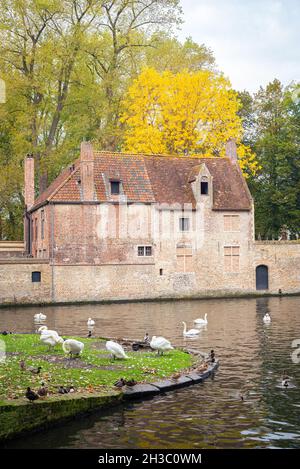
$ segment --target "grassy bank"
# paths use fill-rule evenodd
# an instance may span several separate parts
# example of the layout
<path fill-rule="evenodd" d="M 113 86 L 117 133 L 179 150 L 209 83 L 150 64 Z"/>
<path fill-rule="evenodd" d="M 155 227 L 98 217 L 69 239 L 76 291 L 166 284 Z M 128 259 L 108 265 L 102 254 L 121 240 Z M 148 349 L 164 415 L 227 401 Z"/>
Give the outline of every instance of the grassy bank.
<path fill-rule="evenodd" d="M 42 400 L 46 400 L 55 396 L 59 397 L 58 386 L 74 386 L 75 390 L 74 396 L 87 393 L 106 392 L 112 389 L 115 382 L 121 377 L 128 380 L 133 379 L 138 382 L 149 382 L 169 376 L 178 371 L 188 368 L 192 365 L 193 357 L 180 350 L 173 350 L 161 356 L 150 350 L 134 352 L 129 347 L 126 351 L 130 358 L 126 360 L 112 360 L 105 347 L 105 341 L 98 339 L 88 339 L 76 338 L 86 345 L 80 358 L 70 359 L 64 353 L 60 344 L 48 352 L 48 347 L 41 343 L 39 335 L 21 334 L 14 334 L 0 337 L 5 342 L 6 352 L 5 360 L 0 365 L 0 399 L 1 403 L 17 399 L 25 400 L 24 394 L 28 386 L 36 391 L 44 381 L 50 395 Z M 32 374 L 29 370 L 22 371 L 19 364 L 21 360 L 25 360 L 25 367 L 32 366 L 36 367 L 41 366 L 40 374 Z"/>

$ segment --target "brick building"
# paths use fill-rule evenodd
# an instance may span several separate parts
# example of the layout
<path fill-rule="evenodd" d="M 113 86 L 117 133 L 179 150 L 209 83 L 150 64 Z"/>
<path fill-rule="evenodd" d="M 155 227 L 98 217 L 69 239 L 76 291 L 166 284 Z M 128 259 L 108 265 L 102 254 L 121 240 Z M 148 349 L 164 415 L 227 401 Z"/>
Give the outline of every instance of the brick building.
<path fill-rule="evenodd" d="M 80 158 L 62 172 L 45 191 L 34 199 L 34 159 L 30 157 L 25 160 L 25 242 L 28 259 L 21 264 L 11 262 L 7 267 L 10 277 L 0 289 L 0 300 L 11 303 L 9 289 L 14 277 L 21 277 L 21 290 L 13 287 L 16 302 L 93 301 L 127 299 L 221 296 L 260 293 L 300 293 L 300 244 L 296 242 L 254 242 L 254 213 L 253 200 L 237 163 L 235 143 L 229 140 L 226 147 L 226 158 L 175 157 L 155 155 L 132 155 L 94 151 L 90 143 L 82 142 Z"/>

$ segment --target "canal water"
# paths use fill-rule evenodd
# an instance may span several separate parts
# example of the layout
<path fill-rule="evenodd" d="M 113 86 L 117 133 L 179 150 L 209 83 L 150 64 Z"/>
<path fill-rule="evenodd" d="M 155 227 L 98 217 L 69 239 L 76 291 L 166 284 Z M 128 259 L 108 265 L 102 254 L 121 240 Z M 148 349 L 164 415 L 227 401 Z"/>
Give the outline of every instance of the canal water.
<path fill-rule="evenodd" d="M 206 300 L 49 307 L 45 308 L 9 308 L 0 310 L 0 330 L 10 330 L 16 332 L 35 332 L 33 315 L 39 311 L 47 315 L 47 326 L 58 331 L 62 335 L 72 334 L 87 336 L 86 320 L 91 316 L 96 322 L 95 335 L 106 337 L 122 337 L 142 339 L 146 331 L 151 335 L 163 335 L 177 345 L 192 345 L 206 352 L 214 349 L 221 365 L 214 377 L 200 384 L 143 401 L 132 402 L 73 421 L 60 427 L 8 443 L 6 447 L 15 448 L 205 448 L 295 448 L 300 446 L 300 364 L 293 363 L 292 354 L 296 349 L 292 347 L 292 342 L 300 337 L 300 297 Z M 208 324 L 196 339 L 183 338 L 181 320 L 187 321 L 188 328 L 193 327 L 193 319 L 203 317 L 206 312 L 208 316 Z M 284 370 L 291 376 L 295 387 L 285 389 L 281 388 L 281 377 Z M 263 314 L 270 312 L 272 322 L 268 325 L 263 324 Z"/>

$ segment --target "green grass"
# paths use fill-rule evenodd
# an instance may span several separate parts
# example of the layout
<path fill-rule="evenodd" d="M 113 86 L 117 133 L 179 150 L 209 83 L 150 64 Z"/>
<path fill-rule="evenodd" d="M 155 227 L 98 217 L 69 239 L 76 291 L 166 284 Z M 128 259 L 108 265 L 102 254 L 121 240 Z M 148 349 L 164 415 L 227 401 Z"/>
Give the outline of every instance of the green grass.
<path fill-rule="evenodd" d="M 75 337 L 86 345 L 80 358 L 61 361 L 58 361 L 66 357 L 60 344 L 49 352 L 47 346 L 41 343 L 39 335 L 19 334 L 14 334 L 0 337 L 6 344 L 6 360 L 0 364 L 0 400 L 7 399 L 14 399 L 23 396 L 28 386 L 35 390 L 40 387 L 41 382 L 45 383 L 50 393 L 56 394 L 58 386 L 66 386 L 73 385 L 77 392 L 95 391 L 106 388 L 111 388 L 118 378 L 133 379 L 139 382 L 149 382 L 169 376 L 178 371 L 189 368 L 192 364 L 193 360 L 192 356 L 180 350 L 172 350 L 161 356 L 150 350 L 142 352 L 125 351 L 131 357 L 127 360 L 111 360 L 105 347 L 105 341 L 98 339 L 86 339 Z M 24 360 L 26 366 L 42 367 L 40 374 L 35 375 L 28 371 L 21 371 L 19 364 L 20 360 Z M 100 369 L 96 367 L 107 367 L 110 369 Z"/>

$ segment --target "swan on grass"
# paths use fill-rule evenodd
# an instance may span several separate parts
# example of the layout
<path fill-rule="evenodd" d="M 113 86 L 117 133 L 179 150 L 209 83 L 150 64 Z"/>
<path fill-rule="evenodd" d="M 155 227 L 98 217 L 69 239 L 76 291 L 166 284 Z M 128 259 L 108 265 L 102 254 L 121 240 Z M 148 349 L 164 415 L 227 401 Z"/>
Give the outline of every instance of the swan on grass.
<path fill-rule="evenodd" d="M 111 354 L 113 359 L 117 358 L 122 359 L 127 359 L 129 358 L 126 354 L 122 346 L 116 342 L 112 341 L 107 341 L 106 344 L 106 348 Z"/>
<path fill-rule="evenodd" d="M 62 347 L 64 352 L 70 354 L 70 356 L 75 355 L 79 356 L 82 352 L 84 348 L 84 343 L 74 339 L 68 339 L 63 342 Z"/>
<path fill-rule="evenodd" d="M 43 327 L 39 328 L 39 332 L 41 333 L 40 338 L 41 342 L 50 347 L 48 348 L 54 347 L 58 344 L 62 344 L 63 340 L 56 331 L 47 329 L 47 327 L 45 326 L 41 326 Z"/>
<path fill-rule="evenodd" d="M 194 323 L 198 325 L 204 325 L 208 324 L 207 315 L 207 313 L 205 313 L 204 318 L 198 318 L 194 320 Z"/>
<path fill-rule="evenodd" d="M 171 341 L 169 341 L 163 337 L 161 337 L 153 336 L 150 343 L 150 347 L 153 349 L 158 351 L 158 355 L 163 355 L 164 350 L 165 351 L 172 350 L 173 348 L 170 342 Z"/>
<path fill-rule="evenodd" d="M 46 320 L 47 316 L 42 313 L 39 313 L 34 315 L 34 320 L 37 321 L 42 321 Z"/>
<path fill-rule="evenodd" d="M 183 320 L 182 323 L 184 327 L 183 331 L 183 335 L 187 337 L 192 337 L 197 335 L 201 332 L 197 329 L 191 329 L 187 331 L 186 326 L 186 324 Z"/>
<path fill-rule="evenodd" d="M 269 314 L 270 313 L 266 313 L 263 317 L 263 322 L 265 323 L 269 323 L 271 322 L 271 318 Z"/>

